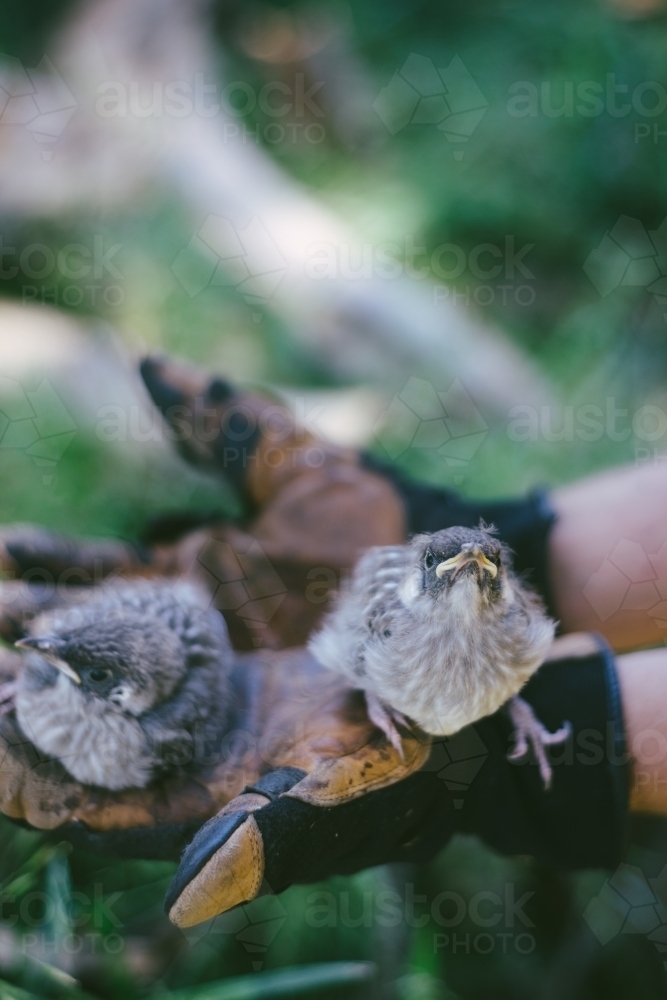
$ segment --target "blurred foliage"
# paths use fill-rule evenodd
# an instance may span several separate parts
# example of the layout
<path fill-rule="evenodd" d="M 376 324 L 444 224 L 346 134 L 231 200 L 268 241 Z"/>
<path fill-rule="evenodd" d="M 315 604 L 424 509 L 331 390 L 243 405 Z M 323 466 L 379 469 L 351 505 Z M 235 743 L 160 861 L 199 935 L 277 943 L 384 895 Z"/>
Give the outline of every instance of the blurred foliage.
<path fill-rule="evenodd" d="M 408 243 L 423 248 L 420 264 L 445 244 L 455 244 L 468 262 L 460 275 L 442 284 L 443 292 L 497 324 L 541 366 L 562 395 L 533 440 L 511 440 L 506 421 L 475 399 L 486 433 L 469 461 L 447 463 L 435 449 L 409 448 L 398 425 L 387 429 L 388 455 L 416 475 L 482 495 L 517 493 L 540 481 L 557 484 L 621 460 L 664 460 L 664 446 L 624 433 L 639 406 L 664 405 L 667 325 L 661 303 L 639 283 L 599 294 L 582 266 L 622 215 L 656 231 L 667 213 L 666 153 L 665 114 L 615 113 L 610 103 L 595 117 L 568 110 L 568 87 L 611 81 L 628 88 L 619 105 L 648 80 L 667 85 L 667 21 L 659 5 L 610 4 L 601 0 L 483 0 L 465 5 L 449 0 L 359 0 L 328 8 L 344 39 L 341 78 L 357 76 L 360 108 L 350 117 L 328 80 L 319 95 L 326 115 L 323 141 L 267 142 L 266 127 L 276 119 L 256 108 L 240 119 L 278 162 L 356 226 L 368 243 L 394 242 L 405 267 Z M 606 885 L 603 872 L 566 876 L 522 859 L 501 859 L 473 840 L 456 839 L 434 862 L 420 870 L 379 869 L 257 901 L 199 933 L 183 936 L 162 915 L 162 899 L 174 866 L 165 863 L 121 862 L 68 851 L 1 820 L 0 998 L 196 999 L 238 996 L 394 996 L 404 1000 L 488 999 L 649 1000 L 667 995 L 662 952 L 645 933 L 616 933 L 602 948 L 582 915 Z M 2 293 L 110 321 L 135 351 L 158 348 L 203 362 L 235 378 L 310 387 L 338 385 L 315 351 L 307 351 L 269 312 L 258 318 L 233 287 L 208 289 L 191 298 L 176 280 L 170 265 L 192 236 L 192 220 L 170 192 L 153 186 L 120 212 L 73 213 L 53 219 L 10 217 L 1 222 L 4 244 L 17 247 L 116 244 L 121 297 L 83 294 L 75 303 L 56 271 L 28 292 L 19 279 L 3 277 Z M 134 537 L 155 512 L 223 505 L 215 486 L 183 470 L 180 476 L 145 453 L 106 449 L 83 429 L 66 449 L 52 478 L 20 451 L 1 452 L 0 521 L 34 520 L 65 531 Z M 408 124 L 391 134 L 372 109 L 372 102 L 414 52 L 443 67 L 459 56 L 489 105 L 466 143 L 455 147 L 434 124 Z M 223 81 L 242 80 L 254 88 L 304 69 L 252 56 L 248 40 L 255 22 L 294 29 L 316 9 L 299 4 L 220 2 L 212 7 Z M 0 50 L 36 66 L 71 4 L 26 0 L 0 10 Z M 470 271 L 470 252 L 484 243 L 504 250 L 509 239 L 524 248 L 529 303 L 502 292 Z M 303 970 L 302 982 L 269 978 L 276 969 L 342 961 L 378 963 L 377 988 L 345 978 L 345 969 Z M 667 859 L 664 829 L 659 826 L 634 845 L 629 862 L 651 879 L 660 875 Z M 471 900 L 485 891 L 504 901 L 528 896 L 522 918 L 486 924 L 471 918 Z M 583 437 L 578 407 L 628 410 L 616 425 L 623 433 Z M 538 96 L 535 115 L 509 112 L 513 85 L 528 83 Z M 399 918 L 386 917 L 390 897 Z"/>
<path fill-rule="evenodd" d="M 343 66 L 315 92 L 324 125 L 323 141 L 306 142 L 303 126 L 278 142 L 267 141 L 267 126 L 291 121 L 270 116 L 257 105 L 237 119 L 281 165 L 352 222 L 370 244 L 395 243 L 400 264 L 408 265 L 407 246 L 423 247 L 416 266 L 422 268 L 439 248 L 453 243 L 467 262 L 461 274 L 444 282 L 430 264 L 427 281 L 436 280 L 445 294 L 497 324 L 531 354 L 557 386 L 559 402 L 547 416 L 548 441 L 540 429 L 535 441 L 511 441 L 505 422 L 479 399 L 474 401 L 489 426 L 486 439 L 468 468 L 453 471 L 435 452 L 410 448 L 397 460 L 417 475 L 488 495 L 521 491 L 536 482 L 559 483 L 620 460 L 661 460 L 664 440 L 581 436 L 576 411 L 587 404 L 605 411 L 608 397 L 631 417 L 647 401 L 664 409 L 666 309 L 643 285 L 617 287 L 602 297 L 582 267 L 622 215 L 655 232 L 667 214 L 664 114 L 652 115 L 656 97 L 640 88 L 667 80 L 667 23 L 657 3 L 616 9 L 604 0 L 459 4 L 363 1 L 348 9 L 335 3 L 328 8 L 340 34 Z M 113 259 L 122 279 L 106 273 L 100 289 L 73 297 L 70 283 L 55 271 L 39 283 L 3 276 L 4 293 L 110 320 L 134 349 L 161 348 L 223 369 L 233 377 L 302 386 L 327 386 L 336 382 L 316 353 L 296 341 L 269 310 L 259 317 L 234 288 L 209 288 L 190 298 L 170 267 L 192 235 L 192 217 L 171 192 L 153 184 L 124 208 L 45 219 L 14 217 L 3 220 L 3 239 L 18 252 L 35 242 L 57 247 L 101 239 L 105 249 L 120 245 Z M 452 144 L 434 124 L 407 124 L 391 135 L 371 105 L 413 52 L 443 67 L 458 55 L 489 106 L 465 144 Z M 294 3 L 224 4 L 214 6 L 222 81 L 240 81 L 257 93 L 268 80 L 295 86 L 296 73 L 316 74 L 316 68 L 258 57 L 249 41 L 255 22 L 293 31 L 323 8 Z M 486 244 L 505 252 L 508 239 L 519 252 L 531 277 L 482 279 L 470 269 L 470 253 Z M 0 23 L 3 51 L 30 62 L 25 13 Z M 577 89 L 592 83 L 603 90 L 601 113 L 580 114 Z M 354 116 L 335 90 L 358 73 Z M 534 88 L 534 106 L 511 105 L 515 86 Z M 37 25 L 51 24 L 38 5 L 25 4 Z M 566 406 L 575 407 L 575 430 L 568 432 Z M 456 258 L 445 252 L 441 266 L 455 272 Z M 624 90 L 607 97 L 607 81 Z"/>

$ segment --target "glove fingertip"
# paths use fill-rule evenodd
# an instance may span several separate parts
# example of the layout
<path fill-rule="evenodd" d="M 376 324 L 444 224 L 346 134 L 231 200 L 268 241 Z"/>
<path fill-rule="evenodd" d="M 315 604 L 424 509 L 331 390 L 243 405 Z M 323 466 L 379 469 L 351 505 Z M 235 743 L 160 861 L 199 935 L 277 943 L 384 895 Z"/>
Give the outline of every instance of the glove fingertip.
<path fill-rule="evenodd" d="M 220 817 L 215 817 L 202 827 L 184 853 L 181 864 L 166 894 L 165 910 L 172 923 L 182 928 L 194 926 L 254 897 L 261 886 L 264 870 L 264 857 L 262 836 L 252 815 L 243 810 Z"/>

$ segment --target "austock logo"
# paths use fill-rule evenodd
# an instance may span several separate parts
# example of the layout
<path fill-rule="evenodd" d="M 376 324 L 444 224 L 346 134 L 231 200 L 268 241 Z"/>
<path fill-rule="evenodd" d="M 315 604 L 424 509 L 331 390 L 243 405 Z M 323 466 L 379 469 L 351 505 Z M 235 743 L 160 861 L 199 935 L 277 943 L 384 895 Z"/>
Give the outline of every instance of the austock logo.
<path fill-rule="evenodd" d="M 601 620 L 605 621 L 620 610 L 629 611 L 644 611 L 653 618 L 658 627 L 667 629 L 667 541 L 655 554 L 647 554 L 639 543 L 622 538 L 583 587 L 583 594 Z"/>
<path fill-rule="evenodd" d="M 449 142 L 462 145 L 467 142 L 488 108 L 488 101 L 457 54 L 445 68 L 437 68 L 430 58 L 412 53 L 386 86 L 381 90 L 372 107 L 393 136 L 409 124 L 434 125 L 445 134 Z M 454 159 L 461 160 L 464 153 L 463 147 L 454 151 Z"/>
<path fill-rule="evenodd" d="M 645 935 L 663 955 L 667 950 L 667 908 L 662 900 L 667 898 L 667 865 L 657 878 L 647 878 L 640 868 L 622 863 L 611 878 L 606 880 L 601 890 L 589 903 L 583 914 L 584 919 L 601 945 L 606 945 L 619 934 Z M 663 965 L 667 970 L 667 961 L 663 961 Z"/>
<path fill-rule="evenodd" d="M 410 448 L 432 451 L 444 460 L 454 471 L 455 482 L 461 483 L 463 471 L 479 448 L 488 432 L 488 425 L 460 381 L 456 378 L 446 391 L 439 391 L 428 381 L 412 376 L 378 420 L 374 429 L 376 437 L 393 462 Z"/>
<path fill-rule="evenodd" d="M 25 69 L 18 59 L 5 55 L 0 55 L 0 125 L 25 128 L 41 146 L 43 159 L 47 161 L 51 159 L 54 145 L 63 132 L 76 108 L 76 101 L 49 58 L 45 55 L 35 69 Z"/>
<path fill-rule="evenodd" d="M 78 428 L 49 381 L 43 380 L 35 390 L 26 391 L 17 380 L 0 376 L 0 451 L 21 451 L 30 457 L 37 467 L 44 470 L 42 478 L 45 484 L 50 484 L 53 478 L 52 471 L 73 439 Z"/>
<path fill-rule="evenodd" d="M 191 298 L 209 287 L 235 287 L 250 306 L 263 306 L 276 291 L 287 271 L 287 262 L 261 220 L 255 217 L 244 226 L 236 226 L 228 219 L 210 214 L 187 246 L 180 251 L 172 265 L 172 270 Z"/>
<path fill-rule="evenodd" d="M 662 306 L 667 306 L 667 217 L 656 230 L 647 231 L 641 221 L 627 216 L 620 216 L 613 228 L 604 235 L 598 247 L 590 253 L 583 266 L 584 271 L 600 295 L 604 298 L 619 287 L 644 288 L 654 296 L 657 303 Z"/>
<path fill-rule="evenodd" d="M 0 280 L 20 283 L 22 302 L 39 302 L 55 306 L 78 307 L 84 302 L 91 306 L 118 307 L 124 300 L 125 294 L 121 283 L 125 276 L 119 269 L 117 255 L 123 248 L 121 243 L 107 243 L 102 234 L 95 234 L 87 245 L 79 242 L 54 246 L 41 242 L 33 242 L 24 246 L 8 245 L 0 233 Z"/>

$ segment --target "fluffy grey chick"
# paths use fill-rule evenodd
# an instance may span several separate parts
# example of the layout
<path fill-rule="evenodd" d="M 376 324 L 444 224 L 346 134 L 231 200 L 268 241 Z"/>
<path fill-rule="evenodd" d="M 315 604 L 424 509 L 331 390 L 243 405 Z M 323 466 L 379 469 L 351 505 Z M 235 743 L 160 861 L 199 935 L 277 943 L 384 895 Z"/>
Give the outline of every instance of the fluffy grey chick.
<path fill-rule="evenodd" d="M 344 675 L 365 693 L 370 718 L 401 753 L 401 744 L 396 725 L 412 720 L 430 735 L 451 735 L 509 702 L 508 709 L 515 728 L 515 747 L 510 757 L 515 760 L 534 748 L 545 787 L 549 787 L 552 772 L 543 746 L 565 740 L 569 733 L 568 725 L 552 735 L 537 719 L 527 702 L 515 696 L 542 662 L 553 639 L 555 624 L 546 616 L 538 597 L 526 589 L 511 569 L 510 553 L 487 528 L 452 527 L 435 533 L 416 535 L 407 545 L 372 548 L 361 558 L 321 628 L 311 639 L 309 649 L 322 664 Z"/>
<path fill-rule="evenodd" d="M 231 661 L 231 650 L 224 621 L 216 610 L 207 610 L 208 595 L 184 581 L 145 580 L 118 583 L 100 588 L 80 607 L 42 614 L 30 624 L 30 636 L 17 642 L 28 654 L 13 691 L 18 724 L 26 737 L 44 753 L 60 760 L 69 773 L 79 781 L 112 789 L 145 786 L 155 775 L 194 760 L 197 750 L 221 730 L 229 701 L 227 684 Z"/>

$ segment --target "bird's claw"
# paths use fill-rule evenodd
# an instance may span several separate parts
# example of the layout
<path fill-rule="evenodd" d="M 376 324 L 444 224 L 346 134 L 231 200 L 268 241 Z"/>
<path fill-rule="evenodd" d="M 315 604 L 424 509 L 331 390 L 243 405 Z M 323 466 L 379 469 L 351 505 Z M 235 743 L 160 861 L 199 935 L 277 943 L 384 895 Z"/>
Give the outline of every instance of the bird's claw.
<path fill-rule="evenodd" d="M 395 709 L 385 707 L 376 696 L 369 692 L 365 693 L 368 716 L 372 723 L 383 732 L 387 739 L 397 752 L 401 760 L 405 760 L 401 736 L 396 727 L 396 723 L 409 729 L 408 721 L 402 713 Z"/>
<path fill-rule="evenodd" d="M 545 790 L 550 789 L 552 778 L 552 770 L 544 747 L 564 743 L 569 737 L 572 730 L 571 724 L 567 722 L 555 732 L 550 732 L 537 717 L 529 703 L 519 697 L 513 697 L 508 705 L 509 714 L 514 727 L 514 747 L 508 755 L 509 761 L 516 761 L 526 756 L 531 748 L 535 755 Z"/>

